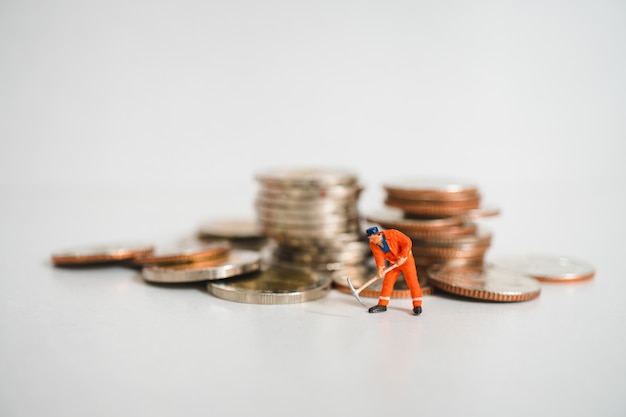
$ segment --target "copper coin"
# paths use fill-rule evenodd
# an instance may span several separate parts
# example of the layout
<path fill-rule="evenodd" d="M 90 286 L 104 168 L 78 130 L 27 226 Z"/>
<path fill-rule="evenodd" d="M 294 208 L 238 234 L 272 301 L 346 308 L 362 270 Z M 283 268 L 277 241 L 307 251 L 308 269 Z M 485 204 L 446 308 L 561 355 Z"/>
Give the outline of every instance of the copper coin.
<path fill-rule="evenodd" d="M 414 230 L 402 231 L 415 241 L 423 240 L 451 239 L 458 237 L 466 236 L 475 234 L 478 230 L 478 224 L 469 222 L 456 226 L 442 227 L 442 228 L 431 230 L 419 230 L 421 231 Z"/>
<path fill-rule="evenodd" d="M 423 246 L 413 246 L 413 253 L 415 257 L 425 257 L 433 259 L 446 259 L 469 258 L 473 258 L 482 257 L 489 248 L 488 244 L 487 246 L 478 246 L 466 248 L 460 247 L 445 247 Z"/>
<path fill-rule="evenodd" d="M 589 263 L 563 256 L 531 254 L 531 255 L 512 256 L 500 257 L 493 261 L 494 265 L 532 277 L 541 281 L 556 282 L 573 282 L 591 279 L 595 276 L 595 268 Z"/>
<path fill-rule="evenodd" d="M 391 206 L 395 205 L 400 207 L 404 206 L 413 207 L 417 210 L 423 207 L 427 209 L 439 207 L 445 208 L 472 209 L 478 207 L 480 203 L 480 198 L 477 197 L 465 200 L 443 201 L 415 201 L 390 197 L 388 196 L 385 201 L 387 205 Z"/>
<path fill-rule="evenodd" d="M 159 248 L 153 253 L 140 257 L 135 258 L 130 261 L 130 264 L 136 266 L 144 266 L 169 265 L 174 264 L 196 262 L 222 258 L 226 256 L 231 248 L 230 244 L 224 240 L 220 240 L 208 243 L 192 242 L 180 243 L 170 248 Z"/>
<path fill-rule="evenodd" d="M 154 249 L 153 245 L 139 244 L 127 244 L 111 244 L 87 246 L 68 249 L 61 251 L 52 254 L 51 258 L 53 263 L 58 266 L 71 266 L 86 265 L 106 263 L 112 263 L 130 260 L 140 256 L 146 256 L 152 253 Z"/>
<path fill-rule="evenodd" d="M 491 245 L 492 234 L 485 229 L 480 229 L 477 233 L 471 234 L 466 234 L 447 236 L 429 236 L 418 239 L 419 238 L 413 238 L 413 246 L 453 247 L 461 248 L 465 248 L 487 246 Z"/>
<path fill-rule="evenodd" d="M 478 200 L 470 203 L 462 205 L 456 205 L 428 204 L 418 205 L 406 203 L 402 201 L 396 200 L 386 199 L 384 204 L 390 207 L 398 208 L 411 215 L 426 218 L 434 218 L 458 216 L 463 218 L 467 218 L 466 214 L 469 210 L 477 208 L 479 204 Z"/>
<path fill-rule="evenodd" d="M 438 200 L 461 200 L 478 196 L 478 190 L 475 185 L 462 181 L 452 179 L 436 178 L 405 178 L 386 182 L 383 187 L 387 192 L 390 197 L 404 198 L 410 200 L 425 200 L 429 201 Z"/>
<path fill-rule="evenodd" d="M 483 267 L 484 263 L 484 256 L 478 256 L 471 258 L 463 258 L 441 259 L 433 259 L 425 257 L 414 257 L 415 263 L 418 268 L 428 268 L 434 265 L 438 265 L 454 267 Z"/>
<path fill-rule="evenodd" d="M 541 286 L 537 280 L 502 268 L 488 267 L 481 269 L 458 268 L 435 266 L 428 270 L 428 279 L 433 286 L 450 293 L 470 298 L 493 301 L 506 302 L 526 301 L 538 297 L 541 291 Z"/>
<path fill-rule="evenodd" d="M 431 219 L 413 219 L 405 216 L 403 211 L 398 209 L 389 209 L 366 216 L 367 220 L 388 229 L 397 229 L 402 231 L 429 232 L 436 233 L 436 231 L 453 226 L 458 226 L 462 224 L 462 220 L 457 218 Z"/>

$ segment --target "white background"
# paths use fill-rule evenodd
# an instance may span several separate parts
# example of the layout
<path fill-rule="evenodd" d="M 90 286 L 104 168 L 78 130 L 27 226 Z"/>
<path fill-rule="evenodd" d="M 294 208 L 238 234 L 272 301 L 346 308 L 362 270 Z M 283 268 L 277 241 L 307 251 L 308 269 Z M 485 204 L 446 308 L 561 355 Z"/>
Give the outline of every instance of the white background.
<path fill-rule="evenodd" d="M 626 348 L 623 263 L 626 133 L 626 4 L 616 1 L 466 2 L 226 1 L 4 1 L 0 2 L 0 392 L 0 415 L 261 415 L 523 415 L 622 416 L 626 411 Z M 560 254 L 592 262 L 598 270 L 595 280 L 571 285 L 545 285 L 538 300 L 515 304 L 479 303 L 436 295 L 426 298 L 422 317 L 409 316 L 407 300 L 396 300 L 384 315 L 368 315 L 350 296 L 335 292 L 317 302 L 286 306 L 243 305 L 214 299 L 198 285 L 173 288 L 148 285 L 133 271 L 118 268 L 71 271 L 51 268 L 50 253 L 72 245 L 138 239 L 159 243 L 194 233 L 201 221 L 254 215 L 255 173 L 274 166 L 343 168 L 355 171 L 366 188 L 359 205 L 364 213 L 382 208 L 384 181 L 403 176 L 460 178 L 478 185 L 486 203 L 500 207 L 500 217 L 484 221 L 495 235 L 488 259 L 500 254 L 537 253 Z"/>

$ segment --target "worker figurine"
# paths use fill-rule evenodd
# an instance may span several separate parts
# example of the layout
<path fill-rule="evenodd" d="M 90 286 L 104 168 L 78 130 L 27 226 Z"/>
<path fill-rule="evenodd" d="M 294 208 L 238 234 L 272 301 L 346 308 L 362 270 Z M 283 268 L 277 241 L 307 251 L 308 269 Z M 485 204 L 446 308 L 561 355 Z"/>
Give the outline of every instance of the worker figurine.
<path fill-rule="evenodd" d="M 416 316 L 422 313 L 422 291 L 418 281 L 417 273 L 414 259 L 412 255 L 412 242 L 409 237 L 397 230 L 391 229 L 381 231 L 376 227 L 370 227 L 365 231 L 370 243 L 370 247 L 376 263 L 379 277 L 383 277 L 382 289 L 379 296 L 379 300 L 377 305 L 368 309 L 369 313 L 385 312 L 396 281 L 399 274 L 402 272 L 411 294 L 413 306 L 413 312 Z M 398 266 L 385 274 L 385 261 Z"/>

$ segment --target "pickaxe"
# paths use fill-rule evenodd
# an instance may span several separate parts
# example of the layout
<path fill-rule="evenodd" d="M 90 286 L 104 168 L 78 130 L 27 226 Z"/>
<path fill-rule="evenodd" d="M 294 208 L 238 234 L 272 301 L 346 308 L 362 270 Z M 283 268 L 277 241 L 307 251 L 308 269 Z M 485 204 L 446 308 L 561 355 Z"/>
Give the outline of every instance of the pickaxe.
<path fill-rule="evenodd" d="M 382 276 L 377 275 L 373 277 L 360 287 L 356 290 L 351 282 L 349 277 L 347 277 L 347 281 L 349 286 L 352 293 L 362 306 L 366 306 L 359 296 L 360 292 L 377 280 L 383 278 L 390 271 L 398 266 L 395 264 L 390 266 L 384 270 Z"/>

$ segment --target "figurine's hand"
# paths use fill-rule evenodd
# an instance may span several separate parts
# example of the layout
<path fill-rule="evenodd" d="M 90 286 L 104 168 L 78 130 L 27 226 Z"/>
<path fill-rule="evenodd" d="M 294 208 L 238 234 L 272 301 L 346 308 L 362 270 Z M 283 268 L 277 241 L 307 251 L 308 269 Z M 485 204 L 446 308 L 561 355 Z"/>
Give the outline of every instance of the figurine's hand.
<path fill-rule="evenodd" d="M 384 277 L 385 273 L 385 268 L 386 267 L 382 266 L 378 268 L 378 277 Z"/>
<path fill-rule="evenodd" d="M 403 258 L 398 258 L 397 262 L 396 263 L 397 266 L 401 266 L 407 259 L 407 257 L 401 257 Z"/>

